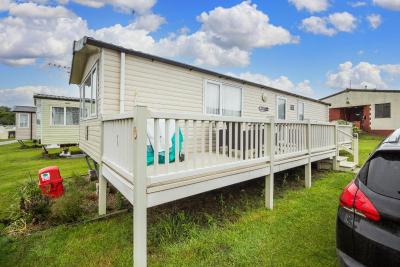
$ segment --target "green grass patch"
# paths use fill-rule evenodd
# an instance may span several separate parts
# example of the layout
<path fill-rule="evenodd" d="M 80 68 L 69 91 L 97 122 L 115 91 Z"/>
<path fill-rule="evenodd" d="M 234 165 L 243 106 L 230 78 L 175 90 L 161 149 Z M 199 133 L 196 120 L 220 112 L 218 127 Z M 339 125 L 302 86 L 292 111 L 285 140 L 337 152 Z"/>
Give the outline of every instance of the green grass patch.
<path fill-rule="evenodd" d="M 17 191 L 18 186 L 23 182 L 29 179 L 30 175 L 33 179 L 37 179 L 38 170 L 45 167 L 54 165 L 59 166 L 63 178 L 67 180 L 76 174 L 87 174 L 87 167 L 84 158 L 60 158 L 56 157 L 52 158 L 44 158 L 42 155 L 42 148 L 36 147 L 31 147 L 34 145 L 30 142 L 26 142 L 27 147 L 23 148 L 17 143 L 0 146 L 0 219 L 5 218 L 9 213 L 8 209 L 11 204 L 15 203 L 18 196 Z M 59 153 L 60 150 L 55 150 L 50 153 Z"/>

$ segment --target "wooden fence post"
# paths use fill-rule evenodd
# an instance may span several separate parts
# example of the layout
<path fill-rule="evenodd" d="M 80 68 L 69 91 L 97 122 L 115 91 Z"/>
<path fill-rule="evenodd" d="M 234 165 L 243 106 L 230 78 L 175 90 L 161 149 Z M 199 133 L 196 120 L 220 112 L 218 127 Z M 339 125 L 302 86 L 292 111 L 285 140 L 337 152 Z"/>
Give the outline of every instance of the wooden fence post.
<path fill-rule="evenodd" d="M 310 120 L 308 120 L 307 127 L 307 140 L 308 158 L 308 162 L 305 166 L 305 187 L 310 189 L 312 181 L 311 158 L 311 154 L 312 150 L 311 141 L 312 141 L 311 136 L 311 125 Z"/>
<path fill-rule="evenodd" d="M 274 198 L 273 200 L 274 184 L 274 166 L 275 144 L 275 126 L 274 119 L 271 119 L 269 129 L 269 135 L 266 141 L 267 143 L 267 149 L 268 147 L 267 153 L 269 154 L 270 160 L 270 174 L 265 177 L 265 204 L 266 208 L 273 210 L 273 206 Z"/>
<path fill-rule="evenodd" d="M 148 112 L 146 107 L 140 106 L 136 106 L 134 110 L 133 137 L 133 175 L 134 197 L 133 222 L 133 259 L 135 267 L 143 267 L 147 265 L 147 181 L 147 152 L 146 148 L 147 134 L 147 126 Z"/>

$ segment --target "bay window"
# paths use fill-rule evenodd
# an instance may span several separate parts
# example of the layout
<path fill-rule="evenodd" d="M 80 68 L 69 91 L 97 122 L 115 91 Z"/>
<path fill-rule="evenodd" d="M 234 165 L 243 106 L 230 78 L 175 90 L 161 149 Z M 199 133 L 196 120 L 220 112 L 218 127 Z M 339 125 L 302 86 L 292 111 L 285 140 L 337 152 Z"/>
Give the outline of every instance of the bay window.
<path fill-rule="evenodd" d="M 207 81 L 205 84 L 205 113 L 214 115 L 235 116 L 242 116 L 242 88 L 220 83 L 211 81 Z"/>
<path fill-rule="evenodd" d="M 96 116 L 97 114 L 97 96 L 98 92 L 97 79 L 97 69 L 95 66 L 88 75 L 81 86 L 80 92 L 81 100 L 81 105 L 80 103 L 81 110 L 80 115 L 81 113 L 81 118 L 91 118 Z"/>

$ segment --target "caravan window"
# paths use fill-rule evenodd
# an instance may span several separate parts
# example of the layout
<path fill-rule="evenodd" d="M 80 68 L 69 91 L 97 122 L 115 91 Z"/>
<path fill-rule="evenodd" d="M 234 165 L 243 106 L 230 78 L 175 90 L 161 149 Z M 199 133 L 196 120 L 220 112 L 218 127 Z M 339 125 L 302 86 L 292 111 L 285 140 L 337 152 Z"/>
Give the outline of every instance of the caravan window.
<path fill-rule="evenodd" d="M 79 125 L 79 108 L 73 107 L 66 107 L 66 125 Z"/>
<path fill-rule="evenodd" d="M 62 107 L 52 107 L 52 114 L 51 112 L 52 120 L 52 125 L 64 125 L 64 108 Z"/>
<path fill-rule="evenodd" d="M 285 120 L 286 118 L 286 99 L 281 97 L 278 97 L 277 100 L 277 119 L 280 120 Z"/>
<path fill-rule="evenodd" d="M 298 102 L 298 120 L 304 120 L 304 102 Z"/>
<path fill-rule="evenodd" d="M 207 81 L 205 84 L 205 91 L 204 89 L 205 97 L 205 113 L 208 114 L 230 116 L 242 116 L 242 88 L 220 83 L 211 81 Z"/>
<path fill-rule="evenodd" d="M 97 114 L 97 98 L 98 92 L 97 79 L 97 69 L 95 66 L 93 69 L 88 75 L 82 85 L 80 90 L 81 100 L 81 117 L 84 118 L 88 118 L 95 117 Z"/>
<path fill-rule="evenodd" d="M 29 115 L 25 113 L 20 113 L 19 116 L 19 128 L 28 128 L 29 126 Z"/>

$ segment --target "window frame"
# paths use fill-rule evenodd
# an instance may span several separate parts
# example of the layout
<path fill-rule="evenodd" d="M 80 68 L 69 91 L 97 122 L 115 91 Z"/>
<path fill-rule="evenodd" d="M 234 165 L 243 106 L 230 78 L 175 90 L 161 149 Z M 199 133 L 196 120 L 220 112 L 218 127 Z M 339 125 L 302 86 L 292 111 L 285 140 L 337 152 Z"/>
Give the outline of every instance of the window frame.
<path fill-rule="evenodd" d="M 96 62 L 91 68 L 82 81 L 79 87 L 80 97 L 80 102 L 79 106 L 80 112 L 80 121 L 82 121 L 94 119 L 98 118 L 98 114 L 99 112 L 98 108 L 99 90 L 99 76 L 98 65 L 98 61 L 96 61 Z M 83 99 L 84 91 L 84 85 L 86 81 L 90 76 L 91 78 L 91 90 L 90 106 L 88 110 L 87 115 L 86 117 L 83 117 L 84 97 Z M 92 103 L 93 97 L 92 99 L 93 87 L 93 73 L 96 72 L 96 88 L 95 109 L 95 113 L 92 113 Z"/>
<path fill-rule="evenodd" d="M 80 110 L 80 107 L 66 106 L 50 106 L 50 126 L 58 127 L 75 126 L 79 126 L 81 117 L 79 120 L 78 124 L 67 124 L 67 108 L 76 108 Z M 64 115 L 63 120 L 63 124 L 54 124 L 53 119 L 53 114 L 52 112 L 53 108 L 63 108 L 63 113 Z M 80 115 L 80 112 L 79 113 Z"/>
<path fill-rule="evenodd" d="M 385 103 L 378 103 L 373 105 L 375 105 L 374 108 L 375 109 L 374 112 L 375 113 L 374 116 L 375 119 L 390 119 L 391 117 L 391 103 L 389 102 Z M 382 109 L 382 114 L 379 114 L 382 116 L 377 117 L 377 107 L 378 105 L 382 106 L 387 105 L 389 105 L 389 112 L 388 117 L 385 117 L 383 113 L 384 113 Z"/>
<path fill-rule="evenodd" d="M 240 94 L 241 99 L 240 102 L 240 116 L 237 117 L 243 117 L 243 106 L 244 108 L 243 101 L 243 87 L 235 84 L 217 81 L 218 80 L 205 79 L 203 83 L 203 114 L 207 115 L 208 116 L 226 116 L 228 115 L 223 115 L 223 106 L 222 91 L 224 86 L 228 86 L 233 87 L 240 89 L 241 93 Z M 206 94 L 207 84 L 210 83 L 215 84 L 219 86 L 219 113 L 217 114 L 213 114 L 207 113 L 206 102 Z"/>
<path fill-rule="evenodd" d="M 18 128 L 25 129 L 31 128 L 30 127 L 30 118 L 29 113 L 18 113 Z M 27 117 L 27 126 L 21 127 L 21 115 L 26 115 Z"/>
<path fill-rule="evenodd" d="M 276 119 L 279 121 L 283 121 L 287 120 L 287 116 L 288 112 L 287 113 L 288 106 L 288 102 L 286 97 L 281 96 L 277 96 L 276 99 Z M 284 100 L 285 102 L 285 118 L 283 119 L 279 119 L 279 103 L 278 105 L 279 100 Z"/>
<path fill-rule="evenodd" d="M 300 121 L 304 121 L 305 119 L 305 102 L 303 101 L 298 101 L 297 106 L 297 119 Z M 303 112 L 302 116 L 303 114 L 303 119 L 300 119 L 300 114 L 299 110 L 301 104 L 303 108 L 302 112 Z"/>

